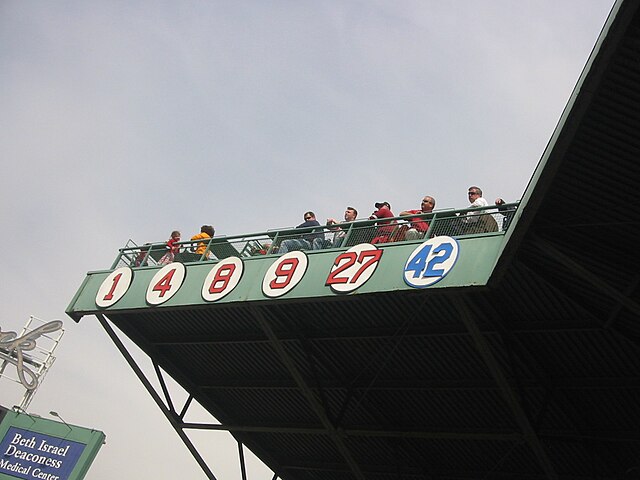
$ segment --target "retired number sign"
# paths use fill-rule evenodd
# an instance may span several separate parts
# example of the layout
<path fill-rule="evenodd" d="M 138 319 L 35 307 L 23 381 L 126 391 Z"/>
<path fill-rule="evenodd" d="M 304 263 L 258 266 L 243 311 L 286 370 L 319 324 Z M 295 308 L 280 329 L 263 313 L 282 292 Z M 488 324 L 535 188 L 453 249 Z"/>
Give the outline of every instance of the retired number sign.
<path fill-rule="evenodd" d="M 431 239 L 423 243 L 415 249 L 409 257 L 404 268 L 404 279 L 405 283 L 414 288 L 424 288 L 432 285 L 443 279 L 452 269 L 458 257 L 459 249 L 458 242 L 453 238 L 446 236 L 439 236 Z"/>
<path fill-rule="evenodd" d="M 354 291 L 365 283 L 373 274 L 383 254 L 383 250 L 379 249 L 373 245 L 367 243 L 363 243 L 355 246 L 337 256 L 325 283 L 333 291 L 337 293 L 348 293 Z"/>
<path fill-rule="evenodd" d="M 285 254 L 281 257 L 274 261 L 265 274 L 262 284 L 262 290 L 264 295 L 271 298 L 279 297 L 285 294 L 291 290 L 300 282 L 306 271 L 308 264 L 308 259 L 305 253 L 301 251 L 293 251 Z"/>
<path fill-rule="evenodd" d="M 111 272 L 103 282 L 98 290 L 95 301 L 96 305 L 101 308 L 106 308 L 113 305 L 122 298 L 129 288 L 133 278 L 133 273 L 130 267 L 122 267 Z"/>
<path fill-rule="evenodd" d="M 150 282 L 146 294 L 146 300 L 149 305 L 159 305 L 167 301 L 178 292 L 184 281 L 186 274 L 186 270 L 183 264 L 178 262 L 173 262 L 160 269 L 154 276 Z"/>
<path fill-rule="evenodd" d="M 210 302 L 219 300 L 231 292 L 238 284 L 242 276 L 243 270 L 243 263 L 241 259 L 236 257 L 230 257 L 219 262 L 212 268 L 204 281 L 201 293 L 204 300 Z"/>

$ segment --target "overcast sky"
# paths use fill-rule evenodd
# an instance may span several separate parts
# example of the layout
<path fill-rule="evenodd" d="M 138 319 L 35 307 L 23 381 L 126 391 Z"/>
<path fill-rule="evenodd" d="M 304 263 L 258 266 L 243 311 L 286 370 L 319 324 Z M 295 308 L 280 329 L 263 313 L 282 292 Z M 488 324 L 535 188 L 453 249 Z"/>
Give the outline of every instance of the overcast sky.
<path fill-rule="evenodd" d="M 612 0 L 522 0 L 166 1 L 58 1 L 0 0 L 0 213 L 4 232 L 0 328 L 19 331 L 30 314 L 46 320 L 64 319 L 66 330 L 55 365 L 29 409 L 44 416 L 56 409 L 67 422 L 104 430 L 108 439 L 87 477 L 92 480 L 206 478 L 96 321 L 90 316 L 75 324 L 63 312 L 89 270 L 108 268 L 125 241 L 165 241 L 176 228 L 188 239 L 204 223 L 213 223 L 218 234 L 241 234 L 301 223 L 303 211 L 314 210 L 320 220 L 340 215 L 351 204 L 367 217 L 376 201 L 389 201 L 395 212 L 418 207 L 424 194 L 435 196 L 438 208 L 465 207 L 467 186 L 480 185 L 490 203 L 499 195 L 509 201 L 520 199 L 613 4 Z M 213 472 L 220 479 L 240 479 L 235 442 L 227 433 L 207 433 L 204 440 Z M 11 407 L 21 399 L 12 385 L 0 380 L 0 404 Z M 252 461 L 248 478 L 270 479 L 272 474 Z"/>

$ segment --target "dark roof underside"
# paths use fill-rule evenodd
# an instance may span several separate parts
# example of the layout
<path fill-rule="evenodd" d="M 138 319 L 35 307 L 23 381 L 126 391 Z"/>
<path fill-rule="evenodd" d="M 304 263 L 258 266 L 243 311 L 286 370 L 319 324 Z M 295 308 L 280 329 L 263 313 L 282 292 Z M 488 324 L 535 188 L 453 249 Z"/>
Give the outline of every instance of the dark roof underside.
<path fill-rule="evenodd" d="M 634 202 L 640 195 L 640 18 L 637 1 L 623 3 L 543 164 L 534 189 L 525 196 L 520 217 L 489 288 L 396 292 L 294 302 L 270 302 L 109 315 L 110 319 L 141 347 L 285 480 L 436 478 L 441 479 L 536 478 L 636 478 L 640 469 L 640 281 L 638 254 L 640 209 Z"/>

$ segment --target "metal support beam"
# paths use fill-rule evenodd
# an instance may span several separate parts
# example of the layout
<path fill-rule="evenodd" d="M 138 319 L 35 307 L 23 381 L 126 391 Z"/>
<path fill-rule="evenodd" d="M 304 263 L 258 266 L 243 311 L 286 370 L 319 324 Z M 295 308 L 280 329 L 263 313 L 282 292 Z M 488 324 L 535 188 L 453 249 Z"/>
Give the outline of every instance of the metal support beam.
<path fill-rule="evenodd" d="M 343 436 L 330 421 L 323 407 L 303 377 L 292 358 L 288 355 L 282 343 L 275 334 L 269 323 L 265 318 L 259 307 L 252 307 L 252 312 L 255 318 L 269 340 L 273 348 L 286 368 L 293 378 L 301 392 L 329 435 L 338 450 L 348 465 L 351 471 L 357 479 L 365 480 L 365 477 L 345 443 Z"/>
<path fill-rule="evenodd" d="M 554 244 L 534 234 L 531 245 L 535 246 L 541 253 L 551 258 L 564 266 L 574 274 L 590 284 L 601 292 L 616 301 L 623 306 L 636 315 L 640 315 L 640 304 L 631 299 L 590 271 L 557 249 Z"/>
<path fill-rule="evenodd" d="M 174 416 L 176 413 L 171 397 L 163 377 L 162 373 L 158 364 L 153 359 L 152 361 L 153 367 L 157 378 L 162 390 L 165 397 L 166 404 L 167 404 L 170 411 Z"/>
<path fill-rule="evenodd" d="M 532 426 L 516 393 L 509 383 L 507 377 L 475 321 L 473 313 L 465 298 L 459 297 L 454 303 L 460 315 L 462 321 L 468 330 L 478 351 L 499 387 L 503 397 L 514 416 L 515 420 L 543 470 L 549 479 L 556 480 L 558 476 L 548 455 L 540 439 Z"/>
<path fill-rule="evenodd" d="M 148 392 L 167 419 L 190 452 L 209 480 L 217 480 L 211 471 L 208 466 L 184 431 L 181 427 L 176 415 L 167 408 L 158 394 L 145 375 L 108 322 L 105 316 L 99 313 L 95 315 L 104 329 Z"/>
<path fill-rule="evenodd" d="M 622 304 L 618 304 L 613 309 L 604 325 L 604 329 L 612 328 L 619 316 L 619 314 L 623 307 Z M 638 287 L 640 283 L 640 275 L 636 275 L 633 281 L 629 283 L 629 284 L 622 294 L 626 297 L 630 297 Z"/>
<path fill-rule="evenodd" d="M 518 442 L 523 441 L 522 433 L 514 432 L 464 431 L 453 432 L 449 431 L 417 431 L 362 429 L 345 429 L 340 431 L 344 436 L 351 437 L 401 438 L 414 438 L 434 440 L 477 440 L 481 441 Z M 311 435 L 331 435 L 331 432 L 319 427 L 292 427 L 259 425 L 239 425 L 200 423 L 180 423 L 182 429 L 207 430 L 237 432 L 294 434 Z"/>
<path fill-rule="evenodd" d="M 241 471 L 242 480 L 247 480 L 245 461 L 243 449 L 243 444 L 239 441 L 238 440 L 238 445 L 239 459 Z"/>

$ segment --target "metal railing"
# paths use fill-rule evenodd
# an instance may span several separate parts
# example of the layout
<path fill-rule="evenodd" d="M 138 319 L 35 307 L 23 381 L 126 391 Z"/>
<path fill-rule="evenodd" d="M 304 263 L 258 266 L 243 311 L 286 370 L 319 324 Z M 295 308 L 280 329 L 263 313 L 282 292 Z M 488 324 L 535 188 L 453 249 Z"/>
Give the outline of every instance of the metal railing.
<path fill-rule="evenodd" d="M 244 258 L 266 255 L 276 255 L 292 250 L 305 250 L 344 249 L 362 243 L 382 244 L 420 242 L 432 237 L 444 235 L 455 237 L 489 234 L 504 233 L 509 227 L 518 207 L 519 202 L 497 206 L 455 210 L 451 209 L 381 220 L 361 220 L 328 226 L 280 229 L 244 235 L 228 236 L 216 236 L 209 239 L 190 240 L 177 243 L 179 250 L 171 260 L 165 242 L 137 245 L 131 239 L 120 249 L 111 269 L 125 266 L 136 268 L 157 266 L 172 261 L 186 263 L 206 261 L 216 261 L 233 256 Z"/>

